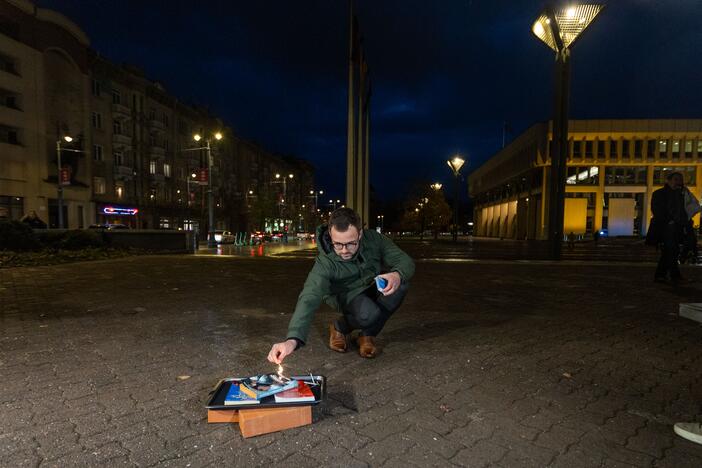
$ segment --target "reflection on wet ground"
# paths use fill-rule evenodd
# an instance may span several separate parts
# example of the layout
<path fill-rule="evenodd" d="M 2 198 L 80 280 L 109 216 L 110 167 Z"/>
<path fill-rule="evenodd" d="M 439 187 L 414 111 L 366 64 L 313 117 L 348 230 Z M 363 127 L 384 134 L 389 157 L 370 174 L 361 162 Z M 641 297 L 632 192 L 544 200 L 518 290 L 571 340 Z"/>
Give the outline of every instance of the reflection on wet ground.
<path fill-rule="evenodd" d="M 313 241 L 292 240 L 287 243 L 277 242 L 267 243 L 256 245 L 245 245 L 241 246 L 230 244 L 221 244 L 214 248 L 209 248 L 205 245 L 202 245 L 195 255 L 209 256 L 242 257 L 261 257 L 272 256 L 316 248 L 316 243 Z"/>

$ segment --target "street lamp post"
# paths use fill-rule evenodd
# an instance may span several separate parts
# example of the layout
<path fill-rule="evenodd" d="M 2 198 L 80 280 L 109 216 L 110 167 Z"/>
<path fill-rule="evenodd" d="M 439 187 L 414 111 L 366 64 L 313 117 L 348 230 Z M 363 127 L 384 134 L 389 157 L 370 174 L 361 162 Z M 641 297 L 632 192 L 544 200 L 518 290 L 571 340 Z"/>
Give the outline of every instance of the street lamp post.
<path fill-rule="evenodd" d="M 85 151 L 80 150 L 63 148 L 61 145 L 62 140 L 70 144 L 74 139 L 70 136 L 66 135 L 56 141 L 57 163 L 57 189 L 58 221 L 59 230 L 64 228 L 63 203 L 63 192 L 62 167 L 62 151 L 85 153 Z"/>
<path fill-rule="evenodd" d="M 457 243 L 458 231 L 458 216 L 459 194 L 459 189 L 460 169 L 465 165 L 465 160 L 458 156 L 456 156 L 452 159 L 447 161 L 448 166 L 450 167 L 454 175 L 455 179 L 454 211 L 453 230 L 453 241 Z"/>
<path fill-rule="evenodd" d="M 206 152 L 208 172 L 207 174 L 208 180 L 208 247 L 216 247 L 216 242 L 214 236 L 214 203 L 212 177 L 212 167 L 213 163 L 212 156 L 210 138 L 205 138 L 205 147 L 192 148 L 183 151 L 201 150 L 205 148 Z M 220 132 L 216 132 L 213 136 L 218 141 L 224 138 Z M 196 134 L 192 138 L 199 143 L 202 138 L 200 134 Z"/>
<path fill-rule="evenodd" d="M 556 60 L 554 80 L 554 108 L 551 151 L 551 170 L 549 200 L 549 240 L 551 244 L 551 257 L 556 260 L 560 260 L 563 237 L 566 173 L 568 149 L 568 110 L 570 67 L 570 49 L 574 42 L 599 14 L 605 6 L 600 4 L 585 4 L 581 5 L 571 5 L 557 10 L 549 5 L 532 26 L 532 33 L 556 53 Z"/>

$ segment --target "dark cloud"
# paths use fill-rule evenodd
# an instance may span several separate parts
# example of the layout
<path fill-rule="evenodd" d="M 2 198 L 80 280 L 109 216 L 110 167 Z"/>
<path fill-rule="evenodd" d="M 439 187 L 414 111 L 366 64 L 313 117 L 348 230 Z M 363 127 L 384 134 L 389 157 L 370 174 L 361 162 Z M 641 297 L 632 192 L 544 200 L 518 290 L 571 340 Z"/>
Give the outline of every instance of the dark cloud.
<path fill-rule="evenodd" d="M 237 131 L 273 150 L 310 159 L 318 168 L 318 183 L 336 196 L 343 196 L 346 140 L 346 87 L 348 4 L 342 0 L 182 1 L 149 0 L 41 0 L 40 5 L 55 9 L 76 21 L 91 37 L 94 48 L 113 60 L 138 64 L 177 96 L 203 104 L 226 119 Z M 383 197 L 392 197 L 418 177 L 450 182 L 444 159 L 457 152 L 468 156 L 474 168 L 501 147 L 503 121 L 508 120 L 516 132 L 550 116 L 553 54 L 530 34 L 530 27 L 542 4 L 531 0 L 357 0 L 359 16 L 373 82 L 372 183 Z M 699 117 L 702 100 L 698 85 L 702 77 L 698 54 L 702 44 L 702 31 L 697 24 L 702 8 L 697 0 L 620 0 L 613 2 L 573 49 L 571 109 L 572 118 L 636 118 Z"/>

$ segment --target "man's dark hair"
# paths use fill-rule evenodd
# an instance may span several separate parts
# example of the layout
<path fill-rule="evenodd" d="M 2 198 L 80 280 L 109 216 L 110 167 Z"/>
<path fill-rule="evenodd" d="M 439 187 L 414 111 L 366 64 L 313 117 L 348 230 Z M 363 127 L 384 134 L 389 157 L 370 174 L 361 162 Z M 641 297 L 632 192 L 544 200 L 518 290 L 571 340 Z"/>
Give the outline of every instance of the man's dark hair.
<path fill-rule="evenodd" d="M 344 207 L 345 208 L 339 208 L 332 212 L 329 219 L 329 226 L 340 232 L 344 232 L 348 230 L 349 226 L 354 226 L 360 231 L 362 228 L 362 222 L 360 217 L 353 209 Z"/>
<path fill-rule="evenodd" d="M 669 181 L 675 176 L 680 176 L 682 179 L 683 177 L 682 173 L 677 171 L 673 171 L 673 172 L 668 173 L 665 178 L 668 182 Z"/>

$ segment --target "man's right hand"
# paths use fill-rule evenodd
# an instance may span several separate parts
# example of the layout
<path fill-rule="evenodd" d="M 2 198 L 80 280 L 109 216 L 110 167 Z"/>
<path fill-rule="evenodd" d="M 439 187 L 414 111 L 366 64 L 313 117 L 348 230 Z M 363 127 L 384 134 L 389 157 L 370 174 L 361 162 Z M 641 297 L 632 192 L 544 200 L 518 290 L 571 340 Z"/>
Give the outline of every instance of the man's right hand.
<path fill-rule="evenodd" d="M 268 360 L 273 363 L 278 364 L 282 363 L 285 358 L 286 357 L 294 352 L 297 346 L 297 342 L 293 339 L 289 339 L 284 342 L 274 344 L 271 349 L 268 355 Z"/>

